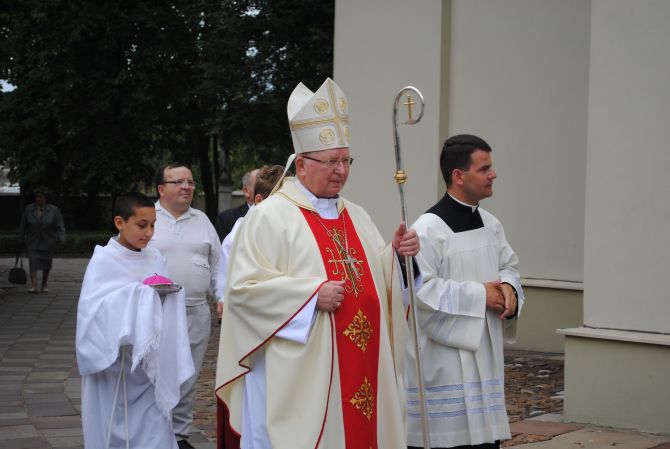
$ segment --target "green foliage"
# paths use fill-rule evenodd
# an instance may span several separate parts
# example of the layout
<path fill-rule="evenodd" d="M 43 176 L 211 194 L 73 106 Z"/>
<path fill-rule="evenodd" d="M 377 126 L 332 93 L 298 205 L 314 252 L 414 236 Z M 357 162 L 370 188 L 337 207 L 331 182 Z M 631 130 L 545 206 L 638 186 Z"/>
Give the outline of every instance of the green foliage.
<path fill-rule="evenodd" d="M 235 181 L 248 169 L 264 163 L 283 163 L 292 150 L 285 109 L 291 90 L 301 81 L 315 89 L 332 71 L 334 0 L 171 0 L 167 2 L 152 0 L 90 2 L 86 0 L 15 0 L 4 2 L 0 14 L 0 76 L 18 88 L 0 95 L 0 161 L 11 168 L 10 177 L 21 182 L 24 191 L 41 183 L 62 194 L 118 193 L 150 184 L 157 165 L 172 160 L 196 164 L 211 216 L 215 200 L 217 152 L 211 142 L 214 137 L 225 153 Z"/>
<path fill-rule="evenodd" d="M 56 254 L 62 254 L 88 256 L 91 256 L 96 245 L 99 245 L 103 246 L 107 244 L 111 236 L 110 234 L 102 233 L 83 233 L 79 234 L 73 234 L 67 237 L 65 242 L 56 249 Z"/>
<path fill-rule="evenodd" d="M 10 53 L 10 65 L 2 67 L 2 75 L 18 88 L 1 96 L 0 113 L 6 119 L 0 132 L 2 156 L 9 164 L 12 176 L 20 180 L 24 187 L 45 184 L 63 193 L 99 192 L 104 191 L 118 193 L 147 180 L 152 171 L 143 158 L 153 139 L 144 130 L 152 128 L 154 118 L 146 87 L 132 79 L 126 54 L 136 32 L 131 18 L 133 10 L 117 7 L 111 3 L 102 5 L 81 1 L 23 1 L 11 3 L 8 37 L 2 41 L 3 53 Z"/>
<path fill-rule="evenodd" d="M 300 81 L 315 90 L 332 73 L 334 18 L 334 2 L 309 0 L 274 0 L 252 1 L 227 0 L 222 2 L 222 7 L 211 15 L 211 27 L 203 39 L 203 52 L 205 60 L 213 62 L 218 59 L 228 62 L 222 66 L 212 63 L 203 64 L 203 85 L 219 93 L 220 105 L 213 116 L 212 126 L 229 158 L 232 180 L 236 187 L 241 187 L 240 180 L 244 173 L 263 164 L 284 164 L 288 155 L 293 152 L 286 114 L 286 104 L 291 92 Z"/>
<path fill-rule="evenodd" d="M 76 233 L 67 233 L 66 240 L 63 244 L 58 244 L 54 251 L 55 255 L 73 255 L 85 257 L 90 257 L 96 245 L 106 245 L 112 234 L 101 232 L 80 232 Z M 18 247 L 18 235 L 14 233 L 5 233 L 0 235 L 0 254 L 15 254 Z M 26 255 L 24 250 L 24 256 Z"/>

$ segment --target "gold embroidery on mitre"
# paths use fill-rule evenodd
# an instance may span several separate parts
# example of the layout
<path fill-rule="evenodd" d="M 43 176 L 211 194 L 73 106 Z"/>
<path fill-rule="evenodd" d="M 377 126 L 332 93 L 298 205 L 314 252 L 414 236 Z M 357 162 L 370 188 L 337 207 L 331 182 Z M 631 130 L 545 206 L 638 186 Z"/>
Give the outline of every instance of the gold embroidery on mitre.
<path fill-rule="evenodd" d="M 370 422 L 374 411 L 375 403 L 374 393 L 372 390 L 372 386 L 365 376 L 363 383 L 358 390 L 350 400 L 350 402 L 357 410 L 361 411 L 366 418 L 367 418 Z"/>
<path fill-rule="evenodd" d="M 314 109 L 319 115 L 323 115 L 327 113 L 329 111 L 330 107 L 330 106 L 327 100 L 323 98 L 320 98 L 315 101 L 314 105 Z"/>
<path fill-rule="evenodd" d="M 339 97 L 338 104 L 340 111 L 342 114 L 346 114 L 347 112 L 347 100 L 343 97 Z"/>
<path fill-rule="evenodd" d="M 349 131 L 349 127 L 347 126 L 345 126 L 344 129 L 344 133 L 347 145 L 349 143 L 350 143 Z"/>
<path fill-rule="evenodd" d="M 335 140 L 335 135 L 334 131 L 328 128 L 323 130 L 320 132 L 319 137 L 320 142 L 324 145 L 331 145 Z"/>
<path fill-rule="evenodd" d="M 365 352 L 368 342 L 373 332 L 372 326 L 370 322 L 360 309 L 359 309 L 352 321 L 343 332 L 344 335 L 348 337 L 352 342 L 364 352 Z"/>
<path fill-rule="evenodd" d="M 319 118 L 312 117 L 300 120 L 289 120 L 289 126 L 292 132 L 297 132 L 306 129 L 320 128 L 324 126 L 331 126 L 335 128 L 336 138 L 329 144 L 321 143 L 324 145 L 333 145 L 336 139 L 339 144 L 346 144 L 348 147 L 348 140 L 345 142 L 343 126 L 348 126 L 349 120 L 347 113 L 340 112 L 340 106 L 330 108 L 330 104 L 336 105 L 338 102 L 335 92 L 332 81 L 327 83 L 327 95 L 328 99 L 320 98 L 316 100 L 313 107 L 318 114 L 324 116 Z M 321 100 L 325 101 L 328 106 L 327 112 L 333 111 L 332 115 L 321 113 L 317 110 L 317 104 Z M 322 106 L 318 106 L 320 109 Z"/>

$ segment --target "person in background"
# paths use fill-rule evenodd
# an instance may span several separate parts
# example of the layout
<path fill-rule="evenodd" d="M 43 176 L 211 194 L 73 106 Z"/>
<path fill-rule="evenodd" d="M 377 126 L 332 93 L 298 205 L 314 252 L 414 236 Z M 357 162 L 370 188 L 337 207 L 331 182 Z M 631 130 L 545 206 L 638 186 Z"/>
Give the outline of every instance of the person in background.
<path fill-rule="evenodd" d="M 253 188 L 254 194 L 254 203 L 249 209 L 248 214 L 252 213 L 254 207 L 269 196 L 275 185 L 281 177 L 283 173 L 284 167 L 279 165 L 270 166 L 266 165 L 257 170 L 256 181 Z M 217 311 L 219 322 L 221 321 L 224 299 L 222 294 L 225 289 L 225 285 L 229 262 L 230 251 L 232 247 L 233 241 L 238 229 L 244 221 L 245 216 L 238 218 L 229 234 L 224 239 L 221 246 L 221 260 L 217 283 L 217 290 L 220 295 L 217 304 Z"/>
<path fill-rule="evenodd" d="M 28 291 L 29 293 L 48 292 L 48 284 L 49 274 L 52 267 L 54 250 L 57 244 L 65 242 L 65 229 L 63 220 L 60 210 L 55 205 L 48 203 L 48 189 L 44 187 L 37 187 L 34 191 L 35 202 L 27 205 L 21 219 L 19 233 L 19 245 L 27 249 L 28 254 L 31 285 Z M 38 290 L 38 271 L 42 271 L 41 286 Z"/>
<path fill-rule="evenodd" d="M 154 203 L 142 193 L 132 192 L 118 197 L 114 207 L 114 224 L 119 233 L 118 237 L 111 237 L 106 246 L 96 246 L 85 273 L 77 309 L 76 352 L 79 371 L 82 376 L 82 424 L 85 449 L 111 448 L 178 449 L 173 431 L 170 414 L 180 397 L 180 384 L 193 375 L 194 370 L 189 346 L 183 290 L 164 294 L 164 302 L 150 285 L 151 278 L 167 275 L 161 252 L 146 246 L 153 236 L 156 217 Z"/>
<path fill-rule="evenodd" d="M 244 195 L 245 201 L 243 204 L 237 207 L 227 209 L 220 213 L 218 219 L 218 226 L 219 238 L 222 240 L 230 233 L 236 222 L 240 218 L 245 216 L 253 205 L 255 196 L 254 189 L 258 168 L 245 173 L 242 179 L 242 190 Z"/>
<path fill-rule="evenodd" d="M 189 168 L 181 164 L 169 164 L 159 169 L 156 176 L 156 186 L 160 197 L 156 204 L 156 216 L 155 233 L 149 245 L 160 250 L 166 261 L 167 270 L 174 282 L 183 286 L 185 291 L 187 321 L 195 374 L 181 386 L 181 400 L 172 413 L 174 431 L 180 449 L 190 449 L 194 447 L 188 441 L 193 420 L 193 409 L 198 375 L 203 362 L 211 330 L 211 314 L 208 296 L 217 297 L 216 283 L 220 256 L 220 243 L 216 231 L 207 216 L 201 211 L 191 207 L 195 191 L 195 184 L 192 173 Z"/>

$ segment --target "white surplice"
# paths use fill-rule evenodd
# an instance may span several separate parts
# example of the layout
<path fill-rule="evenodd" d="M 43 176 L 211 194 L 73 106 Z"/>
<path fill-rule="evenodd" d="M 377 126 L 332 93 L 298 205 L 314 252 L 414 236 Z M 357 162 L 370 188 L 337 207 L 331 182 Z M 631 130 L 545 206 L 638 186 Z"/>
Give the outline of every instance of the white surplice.
<path fill-rule="evenodd" d="M 218 302 L 223 304 L 224 300 L 223 292 L 224 294 L 228 272 L 228 268 L 230 264 L 230 255 L 234 239 L 246 216 L 250 214 L 256 205 L 250 205 L 246 215 L 237 219 L 231 230 L 222 241 L 221 246 L 221 252 L 219 262 L 219 268 L 217 274 L 217 281 L 216 279 L 217 286 Z"/>
<path fill-rule="evenodd" d="M 503 338 L 511 339 L 515 338 L 517 317 L 503 321 L 498 318 L 499 313 L 486 308 L 486 292 L 482 283 L 499 279 L 512 285 L 518 294 L 518 310 L 522 307 L 524 299 L 518 269 L 518 259 L 506 240 L 501 223 L 491 214 L 479 208 L 484 227 L 462 232 L 454 233 L 440 217 L 431 213 L 423 214 L 413 226 L 420 238 L 421 250 L 417 259 L 425 283 L 416 294 L 419 327 L 421 331 L 422 360 L 432 447 L 449 447 L 463 445 L 473 445 L 511 438 L 504 398 L 504 375 Z M 409 348 L 406 369 L 408 412 L 408 446 L 422 446 L 422 436 L 413 348 Z"/>
<path fill-rule="evenodd" d="M 179 385 L 194 374 L 186 324 L 184 291 L 168 294 L 163 304 L 154 289 L 142 284 L 142 279 L 155 274 L 167 275 L 160 251 L 150 248 L 140 251 L 131 251 L 112 238 L 105 247 L 97 246 L 86 270 L 78 306 L 76 337 L 77 360 L 82 379 L 82 419 L 85 448 L 92 449 L 130 447 L 148 449 L 177 448 L 170 418 L 170 412 L 180 398 Z"/>

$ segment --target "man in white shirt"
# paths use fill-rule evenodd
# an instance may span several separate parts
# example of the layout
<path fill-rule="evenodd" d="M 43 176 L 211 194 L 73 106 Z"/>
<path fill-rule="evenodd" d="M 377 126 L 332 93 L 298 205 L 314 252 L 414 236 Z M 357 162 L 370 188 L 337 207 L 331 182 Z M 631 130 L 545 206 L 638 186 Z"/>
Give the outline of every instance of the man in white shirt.
<path fill-rule="evenodd" d="M 155 233 L 150 245 L 159 249 L 165 258 L 169 276 L 176 283 L 183 285 L 186 296 L 187 321 L 192 354 L 196 372 L 189 380 L 182 384 L 180 402 L 173 410 L 173 427 L 180 449 L 189 449 L 193 447 L 188 441 L 193 418 L 193 409 L 196 383 L 206 350 L 211 330 L 211 316 L 210 307 L 207 301 L 207 294 L 217 297 L 216 281 L 218 274 L 220 254 L 220 245 L 215 228 L 204 213 L 191 207 L 195 189 L 195 183 L 190 169 L 180 164 L 170 164 L 158 171 L 156 179 L 156 184 L 160 199 L 156 203 L 156 214 Z"/>

